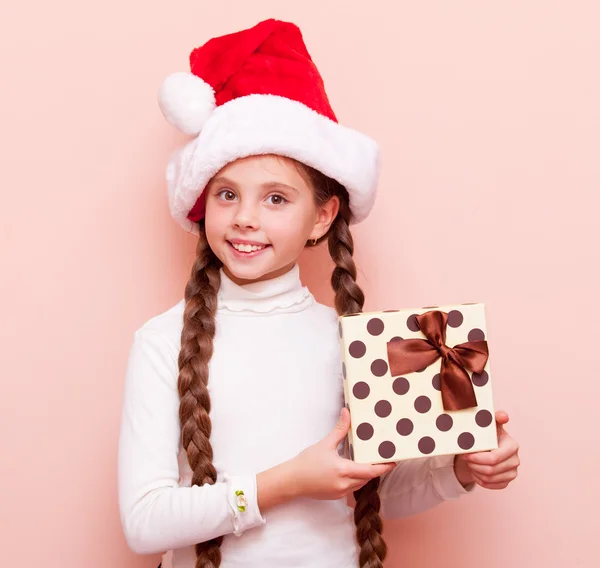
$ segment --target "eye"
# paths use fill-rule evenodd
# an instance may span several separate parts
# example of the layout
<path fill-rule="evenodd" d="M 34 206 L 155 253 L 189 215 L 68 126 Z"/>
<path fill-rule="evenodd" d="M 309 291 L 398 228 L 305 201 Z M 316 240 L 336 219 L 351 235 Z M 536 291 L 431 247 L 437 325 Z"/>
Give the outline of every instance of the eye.
<path fill-rule="evenodd" d="M 222 199 L 226 201 L 232 201 L 236 198 L 235 193 L 228 189 L 224 189 L 224 190 L 219 191 L 217 195 L 220 199 Z"/>
<path fill-rule="evenodd" d="M 270 196 L 266 199 L 271 200 L 272 205 L 281 205 L 287 202 L 287 201 L 283 196 L 278 194 L 275 194 Z"/>

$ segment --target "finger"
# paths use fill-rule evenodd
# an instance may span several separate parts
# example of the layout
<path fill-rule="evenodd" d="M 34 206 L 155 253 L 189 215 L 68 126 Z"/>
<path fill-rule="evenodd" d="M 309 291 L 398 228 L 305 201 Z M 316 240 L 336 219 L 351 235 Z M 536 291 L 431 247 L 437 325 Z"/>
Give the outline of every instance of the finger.
<path fill-rule="evenodd" d="M 377 477 L 379 477 L 392 470 L 396 467 L 397 463 L 371 464 L 358 464 L 350 461 L 347 472 L 347 477 L 358 480 L 368 480 Z"/>
<path fill-rule="evenodd" d="M 350 486 L 352 491 L 356 491 L 360 489 L 370 482 L 370 480 L 360 479 L 350 479 Z"/>
<path fill-rule="evenodd" d="M 511 468 L 511 469 L 499 474 L 490 475 L 478 474 L 472 474 L 478 479 L 487 484 L 491 484 L 508 483 L 512 482 L 517 477 L 518 473 L 516 468 Z"/>
<path fill-rule="evenodd" d="M 495 418 L 496 422 L 503 425 L 509 422 L 510 419 L 508 413 L 505 411 L 499 410 L 495 412 Z"/>
<path fill-rule="evenodd" d="M 477 475 L 486 476 L 500 474 L 512 469 L 516 469 L 520 464 L 518 456 L 511 456 L 510 458 L 495 465 L 484 465 L 469 463 L 468 467 L 471 472 Z"/>
<path fill-rule="evenodd" d="M 509 422 L 509 414 L 504 411 L 497 411 L 495 414 L 496 428 L 498 437 L 500 437 L 504 431 L 504 425 Z"/>
<path fill-rule="evenodd" d="M 344 407 L 341 411 L 339 419 L 334 428 L 326 437 L 324 441 L 330 448 L 336 449 L 341 441 L 346 437 L 350 427 L 350 415 L 348 410 Z"/>
<path fill-rule="evenodd" d="M 363 487 L 368 483 L 368 480 L 352 480 L 352 483 L 350 487 L 350 491 L 353 492 L 357 491 Z"/>
<path fill-rule="evenodd" d="M 474 475 L 475 482 L 483 488 L 487 489 L 496 490 L 500 490 L 506 488 L 508 484 L 508 482 L 504 483 L 488 483 L 479 478 L 475 477 Z"/>
<path fill-rule="evenodd" d="M 500 444 L 498 448 L 490 451 L 478 452 L 460 455 L 462 459 L 469 464 L 490 465 L 496 465 L 505 461 L 518 452 L 519 447 L 516 441 L 511 438 L 507 438 L 504 442 Z"/>

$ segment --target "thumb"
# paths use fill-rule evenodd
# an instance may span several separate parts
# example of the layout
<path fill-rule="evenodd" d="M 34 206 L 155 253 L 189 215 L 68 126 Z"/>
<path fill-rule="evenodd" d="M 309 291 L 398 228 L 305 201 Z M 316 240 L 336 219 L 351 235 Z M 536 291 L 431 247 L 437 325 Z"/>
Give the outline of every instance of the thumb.
<path fill-rule="evenodd" d="M 348 409 L 344 407 L 341 411 L 340 416 L 333 430 L 327 435 L 326 440 L 327 445 L 335 449 L 346 436 L 350 427 L 350 415 Z"/>
<path fill-rule="evenodd" d="M 499 437 L 504 431 L 504 425 L 509 422 L 509 417 L 507 413 L 503 411 L 496 411 L 495 415 L 497 434 Z"/>

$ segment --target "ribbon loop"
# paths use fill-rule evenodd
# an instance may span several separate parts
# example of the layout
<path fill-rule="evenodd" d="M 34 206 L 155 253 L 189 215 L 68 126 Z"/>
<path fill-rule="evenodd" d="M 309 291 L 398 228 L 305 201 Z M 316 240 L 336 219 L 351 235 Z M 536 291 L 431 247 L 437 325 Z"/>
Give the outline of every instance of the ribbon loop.
<path fill-rule="evenodd" d="M 441 357 L 440 381 L 443 406 L 445 410 L 459 410 L 476 407 L 477 403 L 473 385 L 467 370 L 478 373 L 482 373 L 489 357 L 487 341 L 469 341 L 450 348 L 446 344 L 447 313 L 436 310 L 415 316 L 418 326 L 427 339 L 393 340 L 387 343 L 389 368 L 393 377 L 424 369 Z"/>

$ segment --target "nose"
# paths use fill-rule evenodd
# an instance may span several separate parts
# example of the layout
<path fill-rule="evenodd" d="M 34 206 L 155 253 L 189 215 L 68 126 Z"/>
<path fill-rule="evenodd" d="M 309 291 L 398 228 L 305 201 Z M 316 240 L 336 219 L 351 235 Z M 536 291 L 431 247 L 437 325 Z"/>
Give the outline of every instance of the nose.
<path fill-rule="evenodd" d="M 260 220 L 257 207 L 250 201 L 240 202 L 239 206 L 236 211 L 233 221 L 234 227 L 241 229 L 251 229 L 255 230 L 260 228 Z"/>

